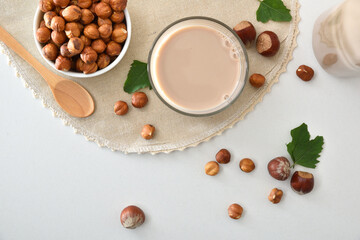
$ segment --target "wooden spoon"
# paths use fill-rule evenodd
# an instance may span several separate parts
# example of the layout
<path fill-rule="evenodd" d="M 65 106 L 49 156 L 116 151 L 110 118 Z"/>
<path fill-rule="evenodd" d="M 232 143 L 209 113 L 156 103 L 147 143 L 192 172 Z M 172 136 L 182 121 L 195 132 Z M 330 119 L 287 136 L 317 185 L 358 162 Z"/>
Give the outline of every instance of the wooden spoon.
<path fill-rule="evenodd" d="M 48 84 L 53 93 L 54 97 L 57 102 L 66 112 L 72 116 L 82 118 L 90 116 L 94 111 L 95 108 L 93 99 L 89 93 L 83 87 L 76 83 L 72 81 L 59 76 L 55 74 L 49 70 L 41 64 L 19 43 L 4 29 L 0 25 L 0 41 L 2 41 L 10 48 L 31 65 L 43 77 Z"/>

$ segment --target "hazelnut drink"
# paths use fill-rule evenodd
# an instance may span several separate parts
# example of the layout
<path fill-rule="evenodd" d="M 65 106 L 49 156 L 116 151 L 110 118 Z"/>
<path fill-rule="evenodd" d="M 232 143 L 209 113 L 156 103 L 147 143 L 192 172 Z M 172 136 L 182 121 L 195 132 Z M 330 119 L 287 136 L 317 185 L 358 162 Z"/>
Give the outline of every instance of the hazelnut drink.
<path fill-rule="evenodd" d="M 174 109 L 182 113 L 190 115 L 209 115 L 217 112 L 223 109 L 236 99 L 242 90 L 247 69 L 246 55 L 236 35 L 231 31 L 227 34 L 213 26 L 204 24 L 206 19 L 192 19 L 188 24 L 181 22 L 175 25 L 165 32 L 156 43 L 149 60 L 150 69 L 150 78 L 154 87 L 160 98 Z"/>

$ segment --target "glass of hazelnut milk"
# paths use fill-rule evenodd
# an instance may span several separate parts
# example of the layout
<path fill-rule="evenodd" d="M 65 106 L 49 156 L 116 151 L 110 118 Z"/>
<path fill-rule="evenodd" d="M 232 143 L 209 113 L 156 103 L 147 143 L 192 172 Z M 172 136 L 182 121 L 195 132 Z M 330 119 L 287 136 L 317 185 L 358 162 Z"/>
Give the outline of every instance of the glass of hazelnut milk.
<path fill-rule="evenodd" d="M 148 62 L 148 75 L 153 88 L 160 99 L 168 106 L 172 109 L 180 113 L 191 116 L 207 116 L 215 114 L 223 110 L 233 103 L 240 95 L 244 87 L 248 74 L 249 65 L 246 51 L 244 46 L 240 39 L 234 31 L 223 23 L 214 19 L 203 17 L 190 17 L 176 21 L 164 29 L 156 39 L 150 52 Z"/>
<path fill-rule="evenodd" d="M 360 0 L 346 0 L 341 4 L 323 13 L 316 21 L 313 32 L 313 47 L 315 55 L 318 61 L 325 70 L 331 74 L 340 77 L 347 77 L 360 76 Z"/>

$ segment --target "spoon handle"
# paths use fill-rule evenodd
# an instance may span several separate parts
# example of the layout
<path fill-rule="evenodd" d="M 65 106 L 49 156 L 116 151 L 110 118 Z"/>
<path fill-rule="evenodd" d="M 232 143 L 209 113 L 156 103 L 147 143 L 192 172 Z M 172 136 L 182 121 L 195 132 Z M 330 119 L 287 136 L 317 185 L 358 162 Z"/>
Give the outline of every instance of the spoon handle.
<path fill-rule="evenodd" d="M 47 82 L 52 89 L 54 87 L 56 83 L 56 79 L 52 77 L 53 73 L 51 72 L 45 67 L 34 57 L 13 37 L 4 29 L 0 26 L 0 41 L 4 42 L 5 44 L 21 57 L 33 67 Z"/>

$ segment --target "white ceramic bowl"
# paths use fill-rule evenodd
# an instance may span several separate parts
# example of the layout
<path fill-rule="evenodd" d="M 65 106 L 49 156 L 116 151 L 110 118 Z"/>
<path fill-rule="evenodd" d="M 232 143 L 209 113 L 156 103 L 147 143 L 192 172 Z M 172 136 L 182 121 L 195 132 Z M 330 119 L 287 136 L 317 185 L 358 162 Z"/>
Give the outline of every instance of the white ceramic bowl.
<path fill-rule="evenodd" d="M 71 77 L 82 78 L 89 78 L 99 76 L 109 71 L 117 65 L 122 59 L 125 55 L 129 47 L 130 42 L 131 38 L 131 21 L 129 13 L 127 9 L 124 10 L 125 18 L 127 27 L 128 35 L 127 39 L 124 44 L 120 54 L 110 65 L 103 69 L 96 71 L 95 73 L 87 74 L 71 71 L 61 71 L 55 68 L 55 66 L 54 62 L 48 60 L 43 56 L 42 51 L 42 44 L 39 43 L 36 39 L 36 32 L 43 18 L 44 13 L 39 10 L 39 8 L 38 8 L 35 15 L 33 25 L 33 30 L 35 43 L 38 50 L 40 54 L 43 58 L 50 66 L 63 74 Z"/>

